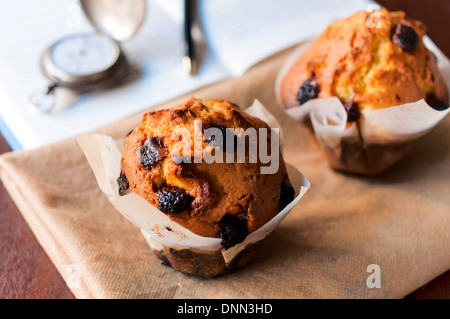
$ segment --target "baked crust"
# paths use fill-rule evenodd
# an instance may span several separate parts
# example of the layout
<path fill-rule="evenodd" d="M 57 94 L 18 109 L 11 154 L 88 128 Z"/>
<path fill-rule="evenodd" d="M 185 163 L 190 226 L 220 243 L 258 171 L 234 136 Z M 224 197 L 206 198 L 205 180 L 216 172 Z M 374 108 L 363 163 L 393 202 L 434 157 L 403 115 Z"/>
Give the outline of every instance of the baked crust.
<path fill-rule="evenodd" d="M 284 162 L 280 153 L 279 170 L 274 174 L 261 174 L 260 167 L 264 165 L 258 159 L 257 163 L 250 163 L 247 156 L 245 163 L 207 163 L 203 160 L 199 163 L 193 163 L 194 155 L 192 150 L 191 157 L 192 163 L 177 163 L 173 155 L 179 141 L 172 139 L 172 133 L 180 129 L 186 129 L 194 137 L 194 120 L 202 120 L 203 129 L 210 127 L 254 129 L 268 128 L 266 123 L 243 112 L 235 105 L 225 100 L 214 100 L 204 103 L 199 99 L 192 98 L 186 102 L 174 108 L 154 111 L 145 114 L 141 124 L 125 139 L 121 167 L 122 172 L 128 181 L 129 191 L 137 193 L 156 207 L 160 207 L 159 192 L 165 187 L 174 187 L 186 194 L 182 201 L 189 197 L 190 201 L 183 210 L 167 215 L 174 221 L 198 235 L 217 238 L 221 237 L 219 223 L 227 215 L 235 216 L 245 220 L 249 233 L 255 231 L 275 216 L 280 211 L 281 183 L 290 184 Z M 143 166 L 141 148 L 148 139 L 156 139 L 154 158 L 158 161 L 153 165 Z M 203 148 L 210 146 L 209 141 L 203 140 Z M 193 140 L 191 146 L 194 151 Z"/>
<path fill-rule="evenodd" d="M 403 11 L 391 12 L 383 8 L 380 13 L 379 27 L 370 28 L 367 23 L 371 13 L 363 11 L 357 13 L 350 17 L 331 24 L 310 46 L 288 71 L 282 80 L 280 88 L 280 96 L 283 103 L 288 108 L 298 106 L 297 94 L 302 84 L 313 76 L 320 88 L 317 98 L 323 98 L 337 96 L 344 103 L 357 102 L 360 109 L 378 109 L 417 101 L 421 99 L 431 100 L 436 99 L 448 104 L 449 98 L 446 86 L 438 69 L 435 56 L 425 46 L 422 39 L 426 32 L 426 27 L 419 21 L 407 18 Z M 393 36 L 398 25 L 403 25 L 414 29 L 418 37 L 417 47 L 413 50 L 406 50 L 397 44 Z"/>

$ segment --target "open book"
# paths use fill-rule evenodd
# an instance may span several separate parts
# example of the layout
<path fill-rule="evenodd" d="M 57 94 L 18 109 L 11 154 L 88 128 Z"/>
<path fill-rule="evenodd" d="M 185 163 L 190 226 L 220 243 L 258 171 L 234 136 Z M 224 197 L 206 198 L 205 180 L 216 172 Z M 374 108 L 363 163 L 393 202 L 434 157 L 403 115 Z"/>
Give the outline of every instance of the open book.
<path fill-rule="evenodd" d="M 333 20 L 347 16 L 359 10 L 364 10 L 371 2 L 367 0 L 276 0 L 199 0 L 199 8 L 208 51 L 197 76 L 191 77 L 184 72 L 181 64 L 183 40 L 182 35 L 183 0 L 149 0 L 147 18 L 142 28 L 134 38 L 122 44 L 124 51 L 136 70 L 135 80 L 114 89 L 81 95 L 70 108 L 58 113 L 47 115 L 37 115 L 29 112 L 26 105 L 27 97 L 37 88 L 45 86 L 48 82 L 42 74 L 39 65 L 42 52 L 54 42 L 62 37 L 79 32 L 93 32 L 93 28 L 84 17 L 77 1 L 73 0 L 30 1 L 25 7 L 21 2 L 13 1 L 3 3 L 0 13 L 0 36 L 3 40 L 0 46 L 0 129 L 14 150 L 33 148 L 98 128 L 203 86 L 231 77 L 238 77 L 257 62 L 283 49 L 316 36 Z"/>

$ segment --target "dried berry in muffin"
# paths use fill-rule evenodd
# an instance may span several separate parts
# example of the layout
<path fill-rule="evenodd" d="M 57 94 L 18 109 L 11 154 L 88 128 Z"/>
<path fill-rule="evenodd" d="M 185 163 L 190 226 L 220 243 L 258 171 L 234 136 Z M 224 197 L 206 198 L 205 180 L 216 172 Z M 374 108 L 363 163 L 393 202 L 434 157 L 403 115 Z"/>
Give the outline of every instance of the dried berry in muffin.
<path fill-rule="evenodd" d="M 281 184 L 280 201 L 280 211 L 284 209 L 290 202 L 292 202 L 295 196 L 295 191 L 293 187 L 291 186 L 290 186 L 283 181 Z"/>
<path fill-rule="evenodd" d="M 117 180 L 118 185 L 119 189 L 119 195 L 122 196 L 123 196 L 128 193 L 127 192 L 129 188 L 129 182 L 126 176 L 123 172 L 121 172 L 119 177 Z"/>
<path fill-rule="evenodd" d="M 441 111 L 445 110 L 450 107 L 450 105 L 440 100 L 433 94 L 428 94 L 426 97 L 426 101 L 432 108 L 436 110 Z"/>
<path fill-rule="evenodd" d="M 205 141 L 214 147 L 220 147 L 223 151 L 227 152 L 227 136 L 233 136 L 233 148 L 229 151 L 233 150 L 236 143 L 237 138 L 232 131 L 221 125 L 214 125 L 209 127 L 205 130 L 206 131 L 214 128 L 220 130 L 222 137 L 221 139 L 217 137 L 214 133 L 210 133 L 209 136 L 205 134 Z"/>
<path fill-rule="evenodd" d="M 222 147 L 226 145 L 225 141 L 227 129 L 224 127 L 220 125 L 214 125 L 205 129 L 204 136 L 206 142 L 215 147 Z M 214 133 L 213 131 L 211 134 L 212 129 L 216 129 L 220 130 L 222 138 L 222 142 Z M 208 136 L 206 133 L 209 129 L 210 134 Z"/>
<path fill-rule="evenodd" d="M 151 169 L 154 165 L 163 159 L 167 155 L 167 151 L 161 139 L 156 137 L 147 138 L 144 142 L 140 149 L 140 161 L 143 167 L 147 169 Z"/>
<path fill-rule="evenodd" d="M 300 105 L 301 105 L 312 99 L 316 98 L 319 95 L 320 91 L 320 87 L 317 82 L 315 75 L 313 75 L 303 83 L 299 89 L 297 96 L 297 99 Z"/>
<path fill-rule="evenodd" d="M 193 199 L 187 192 L 180 188 L 174 186 L 170 186 L 166 185 L 161 188 L 158 192 L 158 197 L 157 195 L 158 203 L 158 209 L 167 214 L 174 214 L 179 213 L 188 208 Z"/>
<path fill-rule="evenodd" d="M 419 42 L 419 38 L 415 30 L 411 27 L 402 24 L 398 24 L 392 37 L 392 42 L 403 50 L 409 52 L 415 51 L 417 49 Z"/>
<path fill-rule="evenodd" d="M 347 122 L 354 122 L 360 119 L 360 115 L 361 116 L 358 103 L 354 102 L 349 102 L 344 104 L 345 109 L 347 113 Z"/>
<path fill-rule="evenodd" d="M 230 248 L 244 241 L 247 236 L 248 232 L 248 228 L 247 221 L 243 218 L 238 217 L 231 215 L 225 215 L 218 224 L 219 225 L 221 241 L 222 246 L 226 249 Z"/>

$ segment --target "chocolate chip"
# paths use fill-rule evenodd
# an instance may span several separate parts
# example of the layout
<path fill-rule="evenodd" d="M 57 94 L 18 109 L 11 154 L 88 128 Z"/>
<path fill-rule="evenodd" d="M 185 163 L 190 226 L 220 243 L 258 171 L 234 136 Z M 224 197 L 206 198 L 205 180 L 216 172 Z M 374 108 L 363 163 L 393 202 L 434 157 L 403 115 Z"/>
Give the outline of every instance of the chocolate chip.
<path fill-rule="evenodd" d="M 226 128 L 220 125 L 212 125 L 203 130 L 205 131 L 204 134 L 205 141 L 209 143 L 213 146 L 220 146 L 218 145 L 214 144 L 219 142 L 217 137 L 214 133 L 212 129 L 216 128 L 216 129 L 220 130 L 222 137 L 223 140 L 225 136 L 226 138 Z M 208 133 L 210 134 L 205 134 L 207 130 L 211 130 Z"/>
<path fill-rule="evenodd" d="M 227 128 L 226 128 L 221 125 L 210 125 L 205 131 L 209 130 L 214 128 L 220 130 L 222 138 L 221 139 L 216 136 L 212 130 L 208 132 L 210 134 L 205 134 L 205 141 L 214 147 L 218 147 L 222 149 L 222 150 L 226 152 L 227 150 L 227 134 L 234 137 L 233 138 L 234 140 L 233 149 L 235 148 L 237 137 L 232 131 Z"/>
<path fill-rule="evenodd" d="M 284 209 L 288 204 L 292 202 L 295 196 L 295 191 L 293 187 L 291 186 L 290 186 L 283 181 L 281 184 L 280 201 L 280 206 L 279 204 L 280 211 Z"/>
<path fill-rule="evenodd" d="M 161 138 L 154 137 L 152 138 L 147 138 L 144 142 L 140 149 L 140 161 L 143 167 L 147 169 L 151 169 L 152 167 L 166 156 L 167 152 L 165 148 Z"/>
<path fill-rule="evenodd" d="M 349 102 L 344 104 L 345 109 L 347 113 L 347 122 L 354 122 L 360 119 L 360 115 L 361 116 L 358 103 L 354 102 Z"/>
<path fill-rule="evenodd" d="M 415 30 L 411 27 L 402 24 L 398 24 L 392 37 L 392 40 L 395 45 L 399 47 L 403 50 L 409 52 L 416 50 L 418 46 L 419 42 L 419 38 Z"/>
<path fill-rule="evenodd" d="M 186 191 L 180 188 L 173 186 L 167 186 L 167 185 L 158 190 L 158 197 L 157 195 L 158 203 L 158 209 L 167 214 L 175 214 L 181 212 L 187 208 L 193 200 L 193 197 L 189 195 Z"/>
<path fill-rule="evenodd" d="M 316 98 L 319 94 L 320 92 L 320 88 L 314 75 L 308 79 L 303 83 L 299 89 L 297 96 L 297 99 L 300 105 L 301 105 L 312 99 Z"/>
<path fill-rule="evenodd" d="M 426 97 L 426 102 L 434 109 L 438 111 L 442 111 L 448 109 L 450 105 L 440 100 L 433 94 L 428 94 Z"/>
<path fill-rule="evenodd" d="M 123 172 L 121 172 L 119 177 L 117 180 L 117 181 L 119 188 L 119 195 L 121 196 L 125 196 L 123 195 L 127 194 L 127 190 L 129 189 L 129 182 L 126 176 Z"/>
<path fill-rule="evenodd" d="M 230 248 L 244 241 L 247 236 L 248 232 L 248 226 L 246 220 L 232 215 L 225 215 L 218 224 L 219 225 L 221 241 L 222 246 L 226 249 Z"/>

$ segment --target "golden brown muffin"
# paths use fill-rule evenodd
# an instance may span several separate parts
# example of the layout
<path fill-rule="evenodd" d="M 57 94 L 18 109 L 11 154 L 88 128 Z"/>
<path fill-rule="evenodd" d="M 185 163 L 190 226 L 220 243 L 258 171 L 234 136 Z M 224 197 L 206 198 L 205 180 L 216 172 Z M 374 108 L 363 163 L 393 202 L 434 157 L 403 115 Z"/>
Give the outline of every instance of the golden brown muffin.
<path fill-rule="evenodd" d="M 403 157 L 411 149 L 412 141 L 407 140 L 385 143 L 367 141 L 360 130 L 363 119 L 360 111 L 378 109 L 414 102 L 424 98 L 434 109 L 441 111 L 448 108 L 449 97 L 446 86 L 439 71 L 435 55 L 426 48 L 422 39 L 427 29 L 421 22 L 407 18 L 403 12 L 390 12 L 383 8 L 379 15 L 379 23 L 374 26 L 373 21 L 368 20 L 371 13 L 361 11 L 348 18 L 337 21 L 329 26 L 290 67 L 281 80 L 279 88 L 279 96 L 285 108 L 300 107 L 309 100 L 319 98 L 338 97 L 344 105 L 347 115 L 347 129 L 355 121 L 359 134 L 343 138 L 338 146 L 321 145 L 331 167 L 335 169 L 347 172 L 368 175 L 375 175 L 380 173 Z M 309 133 L 314 133 L 309 118 L 303 118 Z"/>
<path fill-rule="evenodd" d="M 319 36 L 293 65 L 282 80 L 280 95 L 283 104 L 288 108 L 300 105 L 312 98 L 322 98 L 336 96 L 345 104 L 357 103 L 358 109 L 375 109 L 393 106 L 425 99 L 439 108 L 442 103 L 447 104 L 449 99 L 447 89 L 437 67 L 436 58 L 425 46 L 422 39 L 426 32 L 425 26 L 419 21 L 407 18 L 403 11 L 391 12 L 383 8 L 380 13 L 379 26 L 370 28 L 367 23 L 370 13 L 361 11 L 348 18 L 333 23 Z"/>
<path fill-rule="evenodd" d="M 224 158 L 235 149 L 228 150 L 227 137 L 222 145 L 213 135 L 208 137 L 205 131 L 209 128 L 216 128 L 226 136 L 228 129 L 269 128 L 266 123 L 243 112 L 235 105 L 225 100 L 214 100 L 204 103 L 199 99 L 192 98 L 186 102 L 174 108 L 149 112 L 144 115 L 141 125 L 135 128 L 125 140 L 121 165 L 121 175 L 118 181 L 121 195 L 131 192 L 135 192 L 166 214 L 174 221 L 200 236 L 221 238 L 223 247 L 227 249 L 244 240 L 248 234 L 258 229 L 271 219 L 292 200 L 295 193 L 289 180 L 283 160 L 280 153 L 278 171 L 273 174 L 262 174 L 260 168 L 267 165 L 260 162 L 251 163 L 246 153 L 245 163 L 238 163 L 236 156 L 234 163 L 205 163 L 204 156 L 206 151 L 223 149 Z M 192 138 L 187 141 L 191 146 L 190 163 L 180 162 L 179 138 L 175 138 L 181 130 L 187 130 Z M 172 258 L 172 265 L 179 262 L 180 256 L 191 256 L 193 252 L 177 251 L 167 248 L 165 252 L 161 251 L 156 255 L 165 260 Z M 193 139 L 195 132 L 200 132 L 200 140 L 203 151 L 194 163 L 194 143 Z M 188 271 L 184 268 L 191 268 L 182 261 L 178 269 L 186 272 L 210 276 L 213 272 L 198 268 Z M 215 261 L 213 267 L 224 267 L 224 261 L 219 252 L 209 256 L 208 263 L 213 255 L 220 261 Z M 270 130 L 268 130 L 268 137 L 264 142 L 270 150 Z M 193 128 L 199 123 L 194 120 L 201 120 L 202 130 Z"/>

